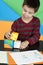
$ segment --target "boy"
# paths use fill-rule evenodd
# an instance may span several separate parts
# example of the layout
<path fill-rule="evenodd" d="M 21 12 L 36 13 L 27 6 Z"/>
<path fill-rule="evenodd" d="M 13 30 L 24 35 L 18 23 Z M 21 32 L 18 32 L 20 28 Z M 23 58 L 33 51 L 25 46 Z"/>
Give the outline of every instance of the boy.
<path fill-rule="evenodd" d="M 11 27 L 11 31 L 6 33 L 5 36 L 7 39 L 10 39 L 11 33 L 14 32 L 18 32 L 19 34 L 18 40 L 22 41 L 21 42 L 20 49 L 24 49 L 29 48 L 29 45 L 31 47 L 32 46 L 38 42 L 40 37 L 40 20 L 36 17 L 34 17 L 34 13 L 36 13 L 38 11 L 40 4 L 39 0 L 24 0 L 24 2 L 22 8 L 22 17 L 21 17 L 14 22 Z"/>

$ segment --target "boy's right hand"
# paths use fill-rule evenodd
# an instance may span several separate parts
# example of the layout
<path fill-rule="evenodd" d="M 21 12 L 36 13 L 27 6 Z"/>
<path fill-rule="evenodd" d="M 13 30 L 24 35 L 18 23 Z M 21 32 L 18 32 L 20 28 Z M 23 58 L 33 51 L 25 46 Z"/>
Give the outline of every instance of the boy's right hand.
<path fill-rule="evenodd" d="M 10 39 L 11 35 L 10 31 L 8 32 L 6 32 L 4 36 L 8 39 Z"/>

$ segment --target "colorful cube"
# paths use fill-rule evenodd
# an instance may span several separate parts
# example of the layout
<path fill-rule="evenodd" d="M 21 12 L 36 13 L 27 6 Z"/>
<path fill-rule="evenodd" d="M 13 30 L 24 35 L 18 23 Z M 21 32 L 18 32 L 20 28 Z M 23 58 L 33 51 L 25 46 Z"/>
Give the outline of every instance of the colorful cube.
<path fill-rule="evenodd" d="M 4 48 L 13 48 L 14 46 L 14 41 L 10 40 L 6 40 L 8 39 L 4 40 Z"/>
<path fill-rule="evenodd" d="M 16 41 L 18 37 L 19 33 L 15 32 L 14 31 L 11 35 L 11 38 L 9 39 Z"/>

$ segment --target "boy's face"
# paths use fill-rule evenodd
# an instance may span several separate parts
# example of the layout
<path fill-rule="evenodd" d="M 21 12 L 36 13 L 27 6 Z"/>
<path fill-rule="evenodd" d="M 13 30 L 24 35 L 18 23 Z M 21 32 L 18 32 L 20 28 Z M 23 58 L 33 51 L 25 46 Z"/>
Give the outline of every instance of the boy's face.
<path fill-rule="evenodd" d="M 23 18 L 27 19 L 31 18 L 34 14 L 34 8 L 31 8 L 26 5 L 25 4 L 22 8 L 22 14 Z"/>

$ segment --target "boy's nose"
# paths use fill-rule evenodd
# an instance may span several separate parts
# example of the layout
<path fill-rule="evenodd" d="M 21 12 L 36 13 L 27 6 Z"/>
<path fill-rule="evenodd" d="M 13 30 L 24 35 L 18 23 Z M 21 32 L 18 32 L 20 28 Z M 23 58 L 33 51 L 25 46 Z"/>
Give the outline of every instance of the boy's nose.
<path fill-rule="evenodd" d="M 26 18 L 28 15 L 28 13 L 25 13 Z"/>

